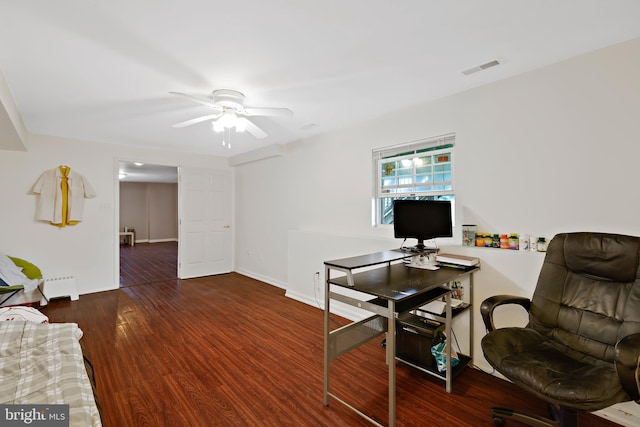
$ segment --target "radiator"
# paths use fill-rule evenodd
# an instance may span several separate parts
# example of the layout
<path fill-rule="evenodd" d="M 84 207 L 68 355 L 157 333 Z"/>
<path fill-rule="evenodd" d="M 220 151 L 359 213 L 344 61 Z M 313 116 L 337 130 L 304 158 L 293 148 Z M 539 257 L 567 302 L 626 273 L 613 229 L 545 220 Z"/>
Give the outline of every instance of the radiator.
<path fill-rule="evenodd" d="M 70 297 L 70 299 L 75 301 L 79 299 L 76 280 L 75 276 L 71 275 L 65 275 L 67 276 L 49 277 L 44 278 L 42 285 L 42 293 L 46 299 L 41 299 L 41 305 L 46 305 L 47 300 L 60 297 Z"/>

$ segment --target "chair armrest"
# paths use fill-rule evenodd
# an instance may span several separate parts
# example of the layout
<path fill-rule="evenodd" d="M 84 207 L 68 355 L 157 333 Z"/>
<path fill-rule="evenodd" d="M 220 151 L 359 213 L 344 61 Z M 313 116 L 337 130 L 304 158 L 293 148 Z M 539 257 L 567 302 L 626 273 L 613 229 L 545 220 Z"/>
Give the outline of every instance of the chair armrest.
<path fill-rule="evenodd" d="M 480 307 L 480 312 L 486 328 L 490 332 L 496 329 L 493 320 L 493 313 L 496 307 L 508 304 L 516 304 L 522 306 L 529 312 L 531 302 L 528 298 L 510 295 L 495 295 L 484 300 Z"/>
<path fill-rule="evenodd" d="M 640 333 L 636 333 L 623 338 L 616 344 L 615 353 L 615 366 L 622 385 L 625 390 L 634 401 L 640 404 L 640 367 Z"/>

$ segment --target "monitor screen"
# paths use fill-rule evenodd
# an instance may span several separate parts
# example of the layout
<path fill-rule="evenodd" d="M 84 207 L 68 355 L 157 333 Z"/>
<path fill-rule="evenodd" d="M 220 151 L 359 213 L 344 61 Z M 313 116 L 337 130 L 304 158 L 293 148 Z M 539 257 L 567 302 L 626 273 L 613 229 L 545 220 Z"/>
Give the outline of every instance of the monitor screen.
<path fill-rule="evenodd" d="M 423 250 L 425 247 L 423 241 L 440 237 L 453 237 L 452 228 L 451 205 L 451 201 L 433 200 L 395 200 L 393 209 L 394 211 L 394 236 L 397 238 L 414 238 L 419 241 L 414 250 Z"/>

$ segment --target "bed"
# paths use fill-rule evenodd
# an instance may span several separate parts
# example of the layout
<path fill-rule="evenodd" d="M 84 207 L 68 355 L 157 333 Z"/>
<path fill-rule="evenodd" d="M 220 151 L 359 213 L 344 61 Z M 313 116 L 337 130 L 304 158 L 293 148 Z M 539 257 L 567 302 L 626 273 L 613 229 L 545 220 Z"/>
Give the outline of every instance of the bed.
<path fill-rule="evenodd" d="M 0 404 L 69 404 L 69 426 L 89 426 L 98 427 L 102 425 L 97 403 L 94 393 L 93 373 L 90 364 L 86 366 L 80 342 L 83 333 L 76 323 L 36 323 L 31 321 L 13 320 L 0 322 Z"/>

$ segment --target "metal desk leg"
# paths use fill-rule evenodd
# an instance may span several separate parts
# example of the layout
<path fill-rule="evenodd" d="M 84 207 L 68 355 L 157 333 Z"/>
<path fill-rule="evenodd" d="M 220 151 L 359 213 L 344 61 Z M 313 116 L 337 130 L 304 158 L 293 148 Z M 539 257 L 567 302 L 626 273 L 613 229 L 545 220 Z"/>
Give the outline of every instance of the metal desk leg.
<path fill-rule="evenodd" d="M 330 283 L 329 268 L 325 266 L 325 283 L 324 306 L 324 405 L 329 407 L 329 335 L 330 305 L 329 306 Z"/>
<path fill-rule="evenodd" d="M 446 377 L 446 392 L 451 394 L 452 388 L 452 374 L 451 357 L 453 345 L 453 339 L 451 331 L 452 321 L 451 298 L 451 292 L 447 292 L 445 297 L 446 305 L 446 315 L 445 326 L 446 344 L 445 348 L 446 350 L 446 369 L 445 373 Z M 451 286 L 448 287 L 451 289 Z"/>
<path fill-rule="evenodd" d="M 475 307 L 472 306 L 471 310 L 469 310 L 470 321 L 469 322 L 469 345 L 470 347 L 469 352 L 469 356 L 473 362 L 474 359 L 474 325 L 475 325 L 474 320 L 474 315 Z M 469 276 L 469 289 L 468 300 L 472 305 L 474 301 L 474 291 L 473 272 Z"/>
<path fill-rule="evenodd" d="M 396 342 L 396 335 L 395 330 L 396 326 L 395 317 L 395 302 L 389 299 L 388 306 L 388 311 L 387 315 L 388 321 L 388 327 L 386 345 L 389 376 L 388 380 L 389 420 L 388 427 L 395 427 L 396 423 Z"/>

